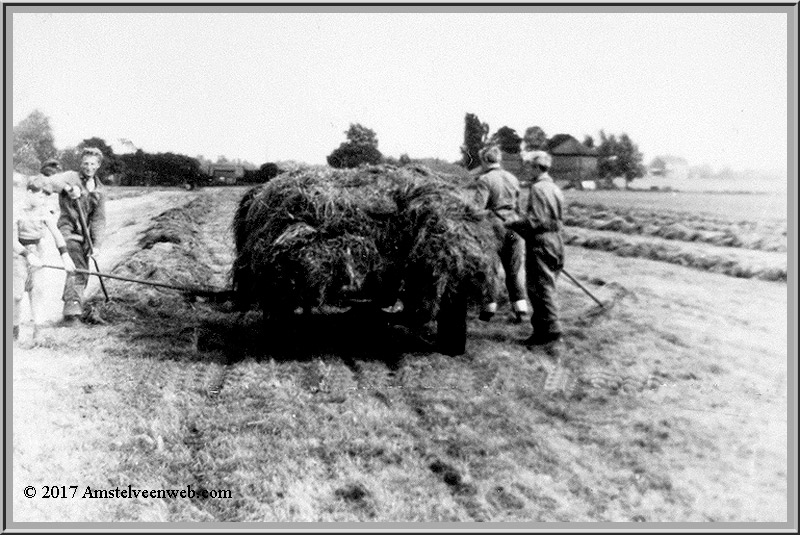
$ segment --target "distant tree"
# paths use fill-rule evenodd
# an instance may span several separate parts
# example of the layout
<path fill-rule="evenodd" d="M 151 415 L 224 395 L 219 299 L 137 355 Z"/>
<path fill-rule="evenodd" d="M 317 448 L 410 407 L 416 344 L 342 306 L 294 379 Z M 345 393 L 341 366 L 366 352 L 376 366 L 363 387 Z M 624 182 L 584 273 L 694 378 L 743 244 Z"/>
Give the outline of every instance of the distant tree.
<path fill-rule="evenodd" d="M 547 144 L 547 136 L 542 128 L 537 126 L 533 126 L 526 129 L 523 139 L 524 148 L 526 151 L 539 150 L 546 150 Z"/>
<path fill-rule="evenodd" d="M 265 183 L 278 175 L 282 172 L 278 165 L 274 163 L 265 163 L 256 170 L 245 169 L 242 182 L 249 183 Z"/>
<path fill-rule="evenodd" d="M 586 135 L 582 144 L 588 148 L 594 148 L 595 146 L 595 142 L 594 138 L 590 135 Z"/>
<path fill-rule="evenodd" d="M 464 142 L 461 147 L 462 157 L 462 166 L 470 170 L 480 165 L 479 151 L 486 145 L 489 131 L 489 124 L 481 122 L 475 114 L 467 113 L 465 117 Z"/>
<path fill-rule="evenodd" d="M 377 148 L 367 145 L 354 145 L 347 143 L 342 143 L 339 148 L 335 149 L 327 158 L 328 164 L 333 167 L 340 168 L 352 168 L 367 164 L 377 164 L 381 162 L 382 156 L 380 152 Z"/>
<path fill-rule="evenodd" d="M 14 149 L 13 163 L 14 169 L 17 172 L 28 175 L 33 175 L 39 172 L 42 162 L 38 157 L 33 147 L 26 144 Z"/>
<path fill-rule="evenodd" d="M 400 155 L 399 160 L 400 165 L 403 166 L 407 165 L 411 163 L 411 159 L 409 155 L 406 153 L 404 153 Z"/>
<path fill-rule="evenodd" d="M 198 162 L 200 166 L 201 171 L 206 173 L 209 171 L 210 167 L 214 162 L 203 155 L 199 153 L 195 158 Z"/>
<path fill-rule="evenodd" d="M 649 167 L 652 174 L 657 175 L 663 175 L 666 173 L 666 169 L 667 165 L 665 160 L 661 157 L 657 156 L 650 162 Z"/>
<path fill-rule="evenodd" d="M 626 133 L 622 133 L 618 139 L 614 134 L 606 135 L 604 131 L 600 131 L 601 142 L 598 148 L 598 175 L 610 182 L 615 177 L 625 177 L 626 188 L 633 179 L 644 176 L 646 167 L 642 164 L 643 156 L 637 146 Z"/>
<path fill-rule="evenodd" d="M 353 145 L 357 145 L 370 146 L 376 148 L 378 147 L 378 143 L 377 136 L 374 130 L 368 128 L 358 123 L 350 125 L 349 129 L 345 133 L 348 142 Z"/>
<path fill-rule="evenodd" d="M 377 135 L 374 131 L 358 123 L 350 124 L 349 129 L 345 132 L 347 140 L 344 142 L 327 157 L 328 164 L 333 167 L 342 168 L 350 168 L 357 167 L 364 164 L 377 164 L 381 162 L 383 157 L 377 147 L 378 145 Z"/>
<path fill-rule="evenodd" d="M 195 159 L 184 155 L 172 153 L 164 153 L 150 154 L 138 149 L 136 152 L 119 156 L 123 172 L 121 183 L 125 185 L 150 186 L 181 186 L 185 184 L 196 184 L 204 179 L 204 175 L 201 171 L 199 162 Z"/>
<path fill-rule="evenodd" d="M 13 129 L 14 170 L 26 174 L 34 174 L 39 172 L 41 162 L 58 154 L 54 144 L 54 138 L 49 118 L 38 109 L 33 111 L 30 115 L 18 123 Z"/>
<path fill-rule="evenodd" d="M 694 178 L 710 178 L 714 176 L 714 172 L 712 167 L 708 164 L 698 164 L 700 165 L 695 165 L 689 168 L 689 177 Z"/>
<path fill-rule="evenodd" d="M 515 130 L 507 126 L 503 126 L 498 131 L 494 133 L 490 139 L 490 143 L 499 145 L 502 150 L 507 153 L 516 154 L 520 153 L 522 140 Z"/>
<path fill-rule="evenodd" d="M 602 129 L 599 134 L 600 142 L 597 148 L 598 154 L 598 162 L 597 169 L 599 177 L 609 181 L 619 175 L 617 163 L 618 154 L 618 142 L 614 134 L 607 135 Z"/>
<path fill-rule="evenodd" d="M 230 160 L 223 155 L 220 155 L 217 157 L 216 164 L 227 164 L 231 163 Z"/>
<path fill-rule="evenodd" d="M 626 186 L 636 178 L 644 177 L 646 170 L 643 164 L 643 156 L 638 147 L 625 132 L 620 135 L 620 150 L 618 162 L 621 171 L 626 181 Z"/>

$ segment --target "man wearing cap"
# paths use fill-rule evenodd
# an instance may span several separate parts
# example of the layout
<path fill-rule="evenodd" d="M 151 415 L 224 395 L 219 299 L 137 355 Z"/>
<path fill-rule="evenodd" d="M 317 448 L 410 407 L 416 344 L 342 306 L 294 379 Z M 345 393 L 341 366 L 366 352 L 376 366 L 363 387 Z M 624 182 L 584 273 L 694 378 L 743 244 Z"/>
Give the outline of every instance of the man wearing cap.
<path fill-rule="evenodd" d="M 97 174 L 103 158 L 102 152 L 95 148 L 85 148 L 82 153 L 79 173 L 65 173 L 64 183 L 59 198 L 61 212 L 58 222 L 58 227 L 66 241 L 67 248 L 76 268 L 83 270 L 89 270 L 89 256 L 99 257 L 99 249 L 105 229 L 105 196 Z M 83 294 L 88 282 L 88 276 L 84 273 L 71 273 L 66 276 L 63 296 L 64 304 L 63 315 L 66 323 L 73 323 L 83 315 Z M 81 214 L 86 219 L 82 223 Z M 85 230 L 90 235 L 85 237 Z"/>
<path fill-rule="evenodd" d="M 481 173 L 475 181 L 475 201 L 478 207 L 492 212 L 503 225 L 519 218 L 520 185 L 516 177 L 501 167 L 501 150 L 496 146 L 489 146 L 480 151 Z M 527 303 L 525 299 L 524 242 L 518 235 L 500 225 L 500 247 L 497 252 L 505 274 L 506 285 L 514 313 L 515 321 L 523 322 L 527 313 Z M 479 318 L 488 322 L 497 311 L 497 304 L 495 282 L 490 280 L 486 291 L 487 296 Z"/>
<path fill-rule="evenodd" d="M 543 151 L 524 151 L 522 155 L 523 162 L 531 164 L 533 178 L 524 216 L 520 221 L 508 223 L 507 227 L 521 235 L 525 240 L 527 283 L 527 293 L 532 306 L 531 322 L 533 329 L 533 335 L 525 341 L 526 345 L 545 345 L 559 340 L 562 335 L 562 328 L 559 320 L 555 286 L 558 275 L 564 265 L 564 245 L 561 233 L 564 200 L 562 192 L 548 173 L 552 163 L 551 155 Z"/>

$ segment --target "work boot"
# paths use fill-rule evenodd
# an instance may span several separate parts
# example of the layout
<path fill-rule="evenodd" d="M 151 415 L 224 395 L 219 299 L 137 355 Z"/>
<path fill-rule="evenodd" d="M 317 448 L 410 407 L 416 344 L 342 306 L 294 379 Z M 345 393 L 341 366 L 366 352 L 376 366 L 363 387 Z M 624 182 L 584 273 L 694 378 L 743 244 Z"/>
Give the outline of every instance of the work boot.
<path fill-rule="evenodd" d="M 488 322 L 493 318 L 496 313 L 498 306 L 496 302 L 491 302 L 483 305 L 482 309 L 479 315 L 479 318 L 481 321 Z"/>
<path fill-rule="evenodd" d="M 524 345 L 529 347 L 534 346 L 538 346 L 547 345 L 557 341 L 561 338 L 562 334 L 561 332 L 556 331 L 554 332 L 546 332 L 541 334 L 537 334 L 536 332 L 523 342 Z"/>
<path fill-rule="evenodd" d="M 68 327 L 72 327 L 80 323 L 80 316 L 70 315 L 72 316 L 64 316 L 58 324 L 59 326 Z"/>
<path fill-rule="evenodd" d="M 63 311 L 63 315 L 65 319 L 70 318 L 74 318 L 78 319 L 82 316 L 84 312 L 83 307 L 80 301 L 76 300 L 70 301 L 65 301 Z"/>
<path fill-rule="evenodd" d="M 494 317 L 495 313 L 495 312 L 484 310 L 480 312 L 479 317 L 480 320 L 486 322 L 490 322 L 493 317 Z"/>

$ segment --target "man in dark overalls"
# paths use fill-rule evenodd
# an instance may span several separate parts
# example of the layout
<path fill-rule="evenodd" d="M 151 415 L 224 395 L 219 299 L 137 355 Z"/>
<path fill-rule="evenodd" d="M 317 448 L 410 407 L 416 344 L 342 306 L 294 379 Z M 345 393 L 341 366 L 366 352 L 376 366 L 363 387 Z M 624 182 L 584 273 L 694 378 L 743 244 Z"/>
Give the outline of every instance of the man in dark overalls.
<path fill-rule="evenodd" d="M 558 308 L 556 298 L 556 284 L 557 278 L 564 264 L 564 246 L 562 234 L 562 222 L 564 198 L 562 192 L 548 173 L 552 163 L 551 155 L 543 151 L 532 151 L 522 153 L 523 161 L 531 165 L 533 180 L 523 216 L 521 221 L 511 223 L 507 226 L 525 238 L 527 292 L 532 308 L 531 322 L 534 334 L 525 341 L 526 345 L 545 345 L 559 340 L 562 335 L 562 327 L 558 315 Z"/>

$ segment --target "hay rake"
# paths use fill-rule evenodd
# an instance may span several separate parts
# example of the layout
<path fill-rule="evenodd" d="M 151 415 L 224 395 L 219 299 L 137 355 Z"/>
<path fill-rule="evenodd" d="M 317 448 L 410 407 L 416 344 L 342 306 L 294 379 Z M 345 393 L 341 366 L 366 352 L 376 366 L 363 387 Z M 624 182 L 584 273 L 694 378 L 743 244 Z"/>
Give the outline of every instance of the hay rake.
<path fill-rule="evenodd" d="M 128 277 L 96 271 L 87 270 L 76 268 L 74 271 L 78 273 L 95 276 L 102 280 L 104 278 L 113 279 L 159 287 L 177 290 L 187 295 L 211 298 L 215 298 L 215 300 L 224 300 L 233 297 L 233 291 L 210 288 L 193 287 L 183 286 Z M 40 267 L 65 271 L 63 266 L 45 264 Z"/>

